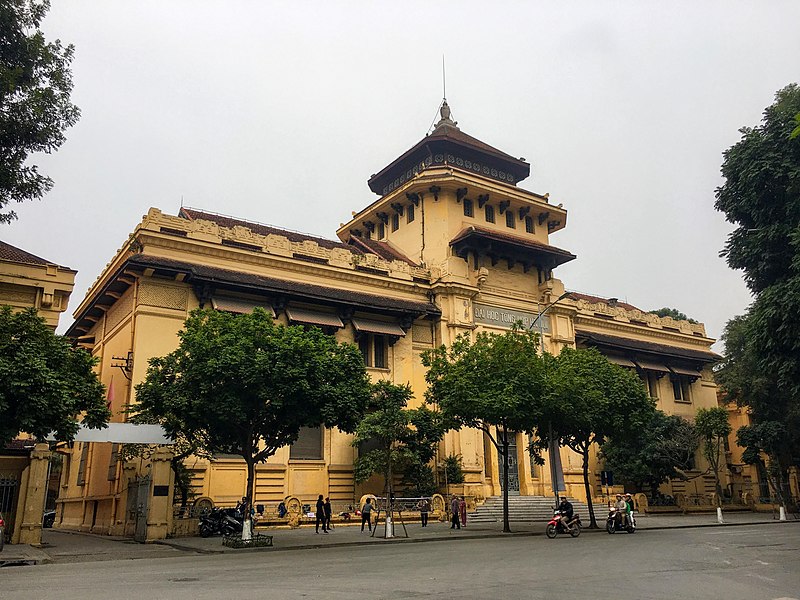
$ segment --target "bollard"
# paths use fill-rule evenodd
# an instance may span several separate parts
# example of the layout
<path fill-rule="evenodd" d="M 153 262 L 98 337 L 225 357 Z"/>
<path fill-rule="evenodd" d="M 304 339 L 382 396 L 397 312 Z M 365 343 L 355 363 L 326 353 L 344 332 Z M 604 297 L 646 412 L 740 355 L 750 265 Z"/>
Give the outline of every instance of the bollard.
<path fill-rule="evenodd" d="M 385 539 L 394 538 L 393 526 L 393 522 L 391 517 L 387 515 L 385 522 Z"/>
<path fill-rule="evenodd" d="M 717 519 L 718 523 L 722 524 L 726 523 L 725 522 L 723 518 L 722 509 L 721 507 L 717 507 Z"/>

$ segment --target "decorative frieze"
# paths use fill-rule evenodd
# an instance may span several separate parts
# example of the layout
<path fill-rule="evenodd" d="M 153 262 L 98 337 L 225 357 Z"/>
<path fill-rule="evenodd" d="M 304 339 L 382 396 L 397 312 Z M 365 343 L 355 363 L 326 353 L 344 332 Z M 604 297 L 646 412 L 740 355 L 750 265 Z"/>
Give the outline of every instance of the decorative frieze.
<path fill-rule="evenodd" d="M 399 279 L 416 279 L 429 280 L 430 274 L 426 268 L 413 266 L 401 260 L 388 261 L 374 254 L 358 255 L 345 248 L 325 248 L 312 239 L 294 242 L 283 236 L 275 234 L 261 235 L 244 226 L 224 227 L 212 222 L 199 219 L 191 220 L 164 214 L 159 209 L 151 208 L 137 230 L 177 232 L 186 232 L 186 238 L 220 243 L 232 248 L 239 247 L 257 252 L 256 247 L 266 254 L 290 258 L 295 255 L 315 258 L 320 263 L 340 268 L 368 270 L 372 272 L 380 272 Z"/>
<path fill-rule="evenodd" d="M 660 317 L 656 314 L 644 312 L 639 310 L 628 310 L 621 306 L 612 306 L 603 302 L 592 303 L 584 299 L 573 302 L 579 313 L 590 313 L 612 318 L 619 321 L 644 323 L 649 327 L 670 330 L 690 335 L 696 334 L 705 337 L 706 333 L 703 323 L 692 323 L 688 321 L 679 321 L 669 317 Z"/>

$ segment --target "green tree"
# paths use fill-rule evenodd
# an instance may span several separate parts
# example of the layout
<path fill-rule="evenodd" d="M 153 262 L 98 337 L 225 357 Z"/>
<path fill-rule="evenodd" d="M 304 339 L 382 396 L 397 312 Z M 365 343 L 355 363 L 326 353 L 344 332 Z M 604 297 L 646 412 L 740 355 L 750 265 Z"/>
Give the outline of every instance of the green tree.
<path fill-rule="evenodd" d="M 503 492 L 504 532 L 510 532 L 508 516 L 508 450 L 511 436 L 518 432 L 532 431 L 537 428 L 545 411 L 544 402 L 544 363 L 537 353 L 539 347 L 538 336 L 534 333 L 515 328 L 504 334 L 478 333 L 473 343 L 468 335 L 459 336 L 449 349 L 444 346 L 425 352 L 421 359 L 427 368 L 426 379 L 429 385 L 426 395 L 428 402 L 436 405 L 455 428 L 474 427 L 482 430 L 497 449 L 503 460 Z"/>
<path fill-rule="evenodd" d="M 50 153 L 58 149 L 65 141 L 64 131 L 76 123 L 80 115 L 79 109 L 71 103 L 72 80 L 70 68 L 74 52 L 73 45 L 63 46 L 59 40 L 47 42 L 39 27 L 50 6 L 49 0 L 3 0 L 0 4 L 0 102 L 0 209 L 11 203 L 40 198 L 53 187 L 53 180 L 39 173 L 35 165 L 28 164 L 29 155 L 38 152 Z M 0 213 L 0 222 L 9 222 L 17 217 L 13 210 Z"/>
<path fill-rule="evenodd" d="M 436 445 L 445 432 L 441 416 L 426 407 L 407 409 L 407 403 L 413 397 L 409 385 L 395 385 L 383 380 L 373 385 L 373 394 L 367 413 L 357 426 L 353 442 L 354 447 L 369 442 L 374 443 L 376 447 L 356 459 L 354 479 L 358 482 L 363 482 L 377 472 L 383 476 L 387 495 L 391 498 L 394 491 L 394 479 L 396 475 L 403 475 L 404 479 L 412 484 L 416 491 L 423 491 L 429 488 L 433 478 L 428 464 L 433 458 Z"/>
<path fill-rule="evenodd" d="M 193 311 L 179 335 L 180 342 L 177 349 L 165 357 L 152 359 L 145 380 L 137 386 L 135 412 L 142 412 L 162 424 L 170 436 L 182 435 L 210 454 L 228 453 L 241 455 L 247 466 L 246 498 L 252 503 L 255 465 L 265 461 L 279 449 L 296 441 L 302 427 L 326 426 L 352 433 L 363 414 L 369 397 L 369 384 L 361 354 L 354 345 L 339 343 L 318 329 L 276 324 L 264 310 L 256 309 L 252 314 L 238 315 L 210 310 Z"/>
<path fill-rule="evenodd" d="M 723 457 L 723 449 L 725 441 L 732 430 L 731 426 L 728 420 L 728 412 L 725 408 L 718 406 L 710 408 L 702 408 L 697 411 L 695 418 L 695 428 L 702 443 L 702 451 L 715 478 L 715 487 L 718 498 L 718 503 L 721 504 L 723 494 L 719 474 L 721 457 Z"/>
<path fill-rule="evenodd" d="M 755 296 L 746 314 L 729 322 L 725 332 L 725 358 L 717 374 L 717 379 L 729 399 L 749 408 L 753 426 L 762 426 L 773 433 L 782 432 L 782 439 L 775 447 L 771 460 L 775 460 L 779 484 L 786 494 L 786 470 L 793 465 L 800 465 L 800 138 L 792 136 L 800 106 L 800 86 L 793 84 L 777 92 L 774 103 L 765 110 L 761 124 L 755 127 L 742 128 L 742 139 L 724 153 L 722 172 L 726 182 L 716 190 L 716 206 L 736 228 L 729 236 L 722 253 L 731 268 L 742 270 L 747 284 Z M 753 441 L 763 438 L 755 432 L 738 438 Z"/>
<path fill-rule="evenodd" d="M 601 452 L 605 461 L 606 469 L 614 472 L 616 480 L 637 491 L 649 490 L 651 495 L 655 496 L 660 485 L 671 478 L 687 479 L 685 471 L 692 468 L 695 454 L 699 444 L 698 435 L 692 423 L 678 415 L 667 415 L 662 411 L 654 409 L 647 422 L 641 429 L 632 432 L 627 436 L 610 437 L 601 447 Z"/>
<path fill-rule="evenodd" d="M 628 437 L 643 429 L 652 414 L 654 403 L 648 396 L 640 379 L 633 373 L 610 362 L 595 349 L 576 349 L 566 348 L 555 358 L 554 369 L 549 370 L 547 376 L 550 412 L 549 419 L 554 436 L 560 444 L 567 446 L 582 457 L 583 478 L 590 516 L 590 528 L 596 528 L 597 524 L 592 501 L 592 491 L 589 479 L 589 465 L 590 451 L 594 443 L 601 447 L 610 437 Z M 549 443 L 550 428 L 538 428 L 538 437 L 544 447 Z"/>
<path fill-rule="evenodd" d="M 70 341 L 56 334 L 33 309 L 15 312 L 8 306 L 0 306 L 0 446 L 24 431 L 42 441 L 50 432 L 55 432 L 56 440 L 71 441 L 78 430 L 80 422 L 92 428 L 104 428 L 111 415 L 105 401 L 104 389 L 93 369 L 97 361 L 85 350 L 72 347 Z"/>
<path fill-rule="evenodd" d="M 660 317 L 670 317 L 678 321 L 685 320 L 691 323 L 697 323 L 697 321 L 689 317 L 684 313 L 674 308 L 664 307 L 658 310 L 648 311 L 652 314 L 654 314 Z"/>

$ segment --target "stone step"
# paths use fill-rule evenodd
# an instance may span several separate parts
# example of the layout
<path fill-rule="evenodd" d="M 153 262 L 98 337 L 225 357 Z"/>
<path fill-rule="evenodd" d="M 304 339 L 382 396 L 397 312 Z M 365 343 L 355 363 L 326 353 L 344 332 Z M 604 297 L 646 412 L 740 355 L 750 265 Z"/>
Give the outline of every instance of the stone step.
<path fill-rule="evenodd" d="M 523 521 L 534 522 L 547 521 L 552 517 L 554 501 L 553 497 L 529 496 L 509 496 L 509 520 L 518 522 Z M 503 498 L 499 496 L 486 498 L 485 502 L 468 515 L 468 522 L 485 523 L 502 521 L 503 515 Z M 588 518 L 588 506 L 584 503 L 570 499 L 577 514 Z"/>

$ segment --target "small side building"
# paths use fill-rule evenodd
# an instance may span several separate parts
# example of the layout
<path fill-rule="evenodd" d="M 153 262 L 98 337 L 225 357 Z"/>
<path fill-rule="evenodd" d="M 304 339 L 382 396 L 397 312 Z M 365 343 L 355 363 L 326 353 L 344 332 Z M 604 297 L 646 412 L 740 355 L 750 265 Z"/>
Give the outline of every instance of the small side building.
<path fill-rule="evenodd" d="M 24 543 L 36 545 L 41 542 L 41 522 L 48 488 L 49 460 L 51 456 L 47 444 L 38 444 L 23 434 L 0 449 L 0 509 L 8 523 L 6 534 L 11 543 Z M 58 325 L 60 315 L 66 310 L 73 287 L 76 271 L 39 257 L 0 240 L 0 305 L 8 305 L 17 310 L 36 308 L 39 314 L 55 330 Z"/>

